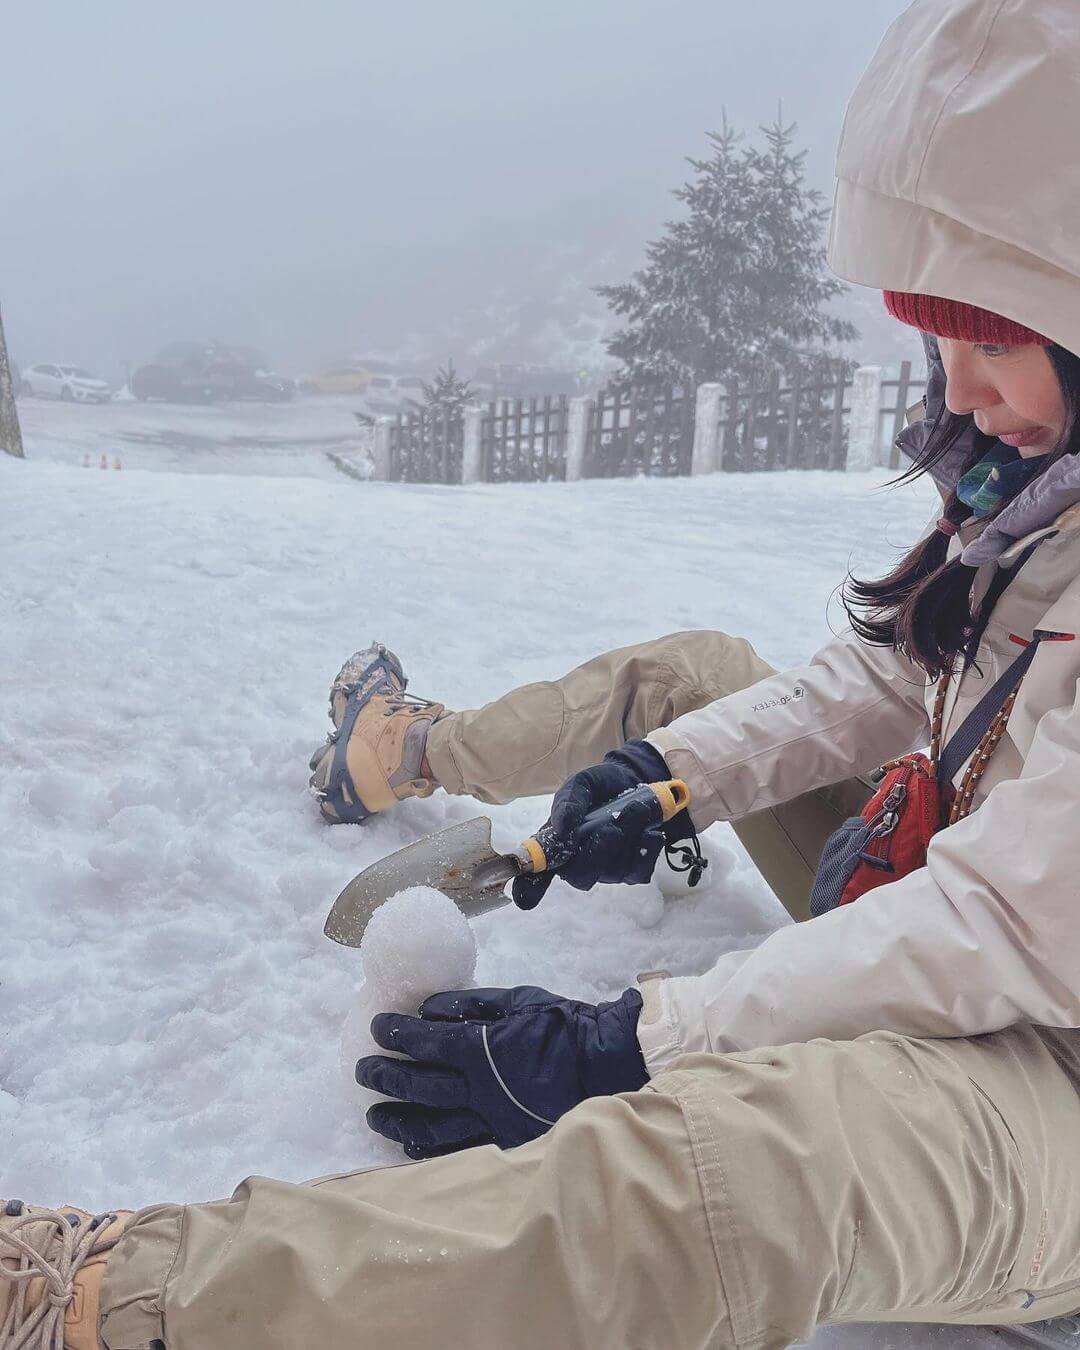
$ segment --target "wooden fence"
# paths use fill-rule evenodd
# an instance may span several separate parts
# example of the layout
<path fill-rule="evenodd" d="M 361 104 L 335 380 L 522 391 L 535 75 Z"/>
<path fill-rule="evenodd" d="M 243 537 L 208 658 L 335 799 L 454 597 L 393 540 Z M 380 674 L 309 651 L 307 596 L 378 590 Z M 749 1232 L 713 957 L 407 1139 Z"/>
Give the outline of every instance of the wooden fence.
<path fill-rule="evenodd" d="M 444 410 L 435 416 L 427 412 L 399 413 L 390 430 L 390 475 L 393 481 L 452 484 L 462 482 L 463 417 Z"/>
<path fill-rule="evenodd" d="M 568 421 L 568 400 L 565 396 L 507 400 L 489 403 L 480 424 L 480 479 L 487 482 L 565 480 Z"/>
<path fill-rule="evenodd" d="M 881 390 L 895 390 L 891 406 L 880 406 L 880 417 L 891 418 L 889 445 L 888 468 L 896 470 L 900 465 L 900 452 L 896 441 L 906 422 L 906 409 L 916 401 L 917 391 L 921 393 L 926 387 L 925 379 L 911 380 L 911 362 L 907 359 L 901 363 L 899 378 L 895 380 L 881 380 Z"/>
<path fill-rule="evenodd" d="M 586 477 L 672 476 L 690 474 L 694 429 L 694 399 L 677 390 L 653 391 L 616 388 L 602 391 L 592 403 L 589 413 L 585 453 Z"/>
<path fill-rule="evenodd" d="M 778 469 L 843 469 L 846 458 L 847 427 L 844 416 L 851 411 L 844 398 L 851 385 L 850 379 L 840 374 L 835 380 L 804 383 L 797 375 L 790 383 L 775 371 L 764 386 L 741 390 L 737 381 L 730 382 L 721 401 L 721 429 L 723 437 L 722 469 L 735 472 L 768 471 Z"/>
<path fill-rule="evenodd" d="M 568 411 L 566 396 L 505 400 L 487 404 L 480 422 L 481 480 L 489 482 L 524 481 L 546 481 L 565 478 Z M 435 415 L 419 410 L 398 413 L 390 427 L 390 468 L 393 481 L 453 484 L 462 482 L 465 432 L 465 413 L 452 414 L 445 410 Z"/>
<path fill-rule="evenodd" d="M 790 380 L 775 371 L 763 384 L 705 386 L 699 391 L 610 387 L 590 399 L 567 400 L 566 396 L 496 401 L 481 407 L 436 413 L 415 409 L 384 423 L 386 476 L 395 481 L 430 483 L 553 481 L 572 477 L 677 476 L 716 468 L 732 472 L 869 467 L 879 462 L 878 446 L 886 431 L 890 432 L 887 462 L 894 469 L 900 461 L 895 441 L 905 422 L 905 412 L 926 383 L 911 377 L 911 362 L 903 362 L 898 379 L 881 380 L 879 368 L 862 368 L 860 376 L 869 376 L 869 407 L 861 394 L 860 450 L 849 464 L 848 443 L 855 400 L 852 376 L 804 381 L 798 374 Z M 695 464 L 695 434 L 701 394 L 714 390 L 713 412 L 708 434 L 715 436 L 714 463 Z"/>

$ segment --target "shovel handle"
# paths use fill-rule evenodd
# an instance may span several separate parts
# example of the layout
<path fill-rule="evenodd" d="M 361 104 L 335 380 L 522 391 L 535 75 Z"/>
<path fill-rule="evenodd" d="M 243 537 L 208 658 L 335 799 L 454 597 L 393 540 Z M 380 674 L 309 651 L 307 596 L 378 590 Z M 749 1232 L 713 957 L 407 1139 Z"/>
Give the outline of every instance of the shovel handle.
<path fill-rule="evenodd" d="M 586 817 L 578 831 L 579 837 L 617 818 L 623 809 L 632 802 L 643 801 L 654 815 L 648 827 L 667 822 L 690 804 L 691 796 L 688 785 L 682 779 L 673 779 L 639 786 L 598 807 Z M 525 840 L 516 853 L 523 874 L 554 870 L 568 862 L 577 850 L 556 835 L 549 825 L 545 825 L 537 834 Z"/>

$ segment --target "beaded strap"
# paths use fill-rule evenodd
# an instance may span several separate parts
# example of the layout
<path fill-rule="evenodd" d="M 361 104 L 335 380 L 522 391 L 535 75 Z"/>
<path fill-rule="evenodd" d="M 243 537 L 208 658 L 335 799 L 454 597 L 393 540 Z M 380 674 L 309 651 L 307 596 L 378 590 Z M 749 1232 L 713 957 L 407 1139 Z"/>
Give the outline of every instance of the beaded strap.
<path fill-rule="evenodd" d="M 965 818 L 970 812 L 975 792 L 990 759 L 1005 732 L 1008 719 L 1021 686 L 1017 685 L 1008 698 L 970 759 L 960 786 L 950 809 L 949 824 Z"/>
<path fill-rule="evenodd" d="M 1022 679 L 1010 693 L 968 761 L 963 777 L 950 806 L 948 825 L 964 819 L 971 811 L 976 790 L 990 760 L 1005 732 L 1007 723 L 1022 683 Z M 941 752 L 941 737 L 944 707 L 950 672 L 946 671 L 939 678 L 932 721 L 930 755 L 933 773 L 936 778 Z M 950 785 L 942 784 L 944 790 Z"/>

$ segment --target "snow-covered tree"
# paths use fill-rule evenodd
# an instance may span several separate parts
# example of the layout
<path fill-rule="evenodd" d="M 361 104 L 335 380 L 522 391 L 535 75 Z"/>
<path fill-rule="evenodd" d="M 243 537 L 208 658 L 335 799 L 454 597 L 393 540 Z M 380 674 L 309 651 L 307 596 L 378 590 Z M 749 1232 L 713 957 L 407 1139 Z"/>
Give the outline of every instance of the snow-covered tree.
<path fill-rule="evenodd" d="M 688 158 L 695 175 L 672 194 L 688 208 L 684 216 L 666 223 L 663 236 L 646 246 L 646 265 L 625 284 L 596 287 L 625 325 L 608 340 L 608 351 L 622 363 L 621 378 L 628 384 L 674 384 L 691 388 L 704 381 L 736 379 L 762 382 L 769 370 L 821 369 L 828 344 L 854 340 L 858 332 L 851 323 L 825 313 L 825 304 L 848 289 L 827 271 L 822 228 L 829 215 L 820 192 L 804 184 L 803 152 L 791 148 L 797 124 L 782 125 L 782 108 L 774 125 L 761 128 L 766 140 L 764 147 L 739 147 L 743 137 L 730 127 L 724 114 L 721 131 L 708 134 L 712 152 L 708 159 Z"/>
<path fill-rule="evenodd" d="M 431 418 L 441 418 L 445 412 L 452 421 L 461 417 L 465 406 L 472 400 L 471 383 L 458 375 L 451 358 L 446 365 L 438 370 L 432 382 L 422 382 L 423 402 L 416 404 Z"/>

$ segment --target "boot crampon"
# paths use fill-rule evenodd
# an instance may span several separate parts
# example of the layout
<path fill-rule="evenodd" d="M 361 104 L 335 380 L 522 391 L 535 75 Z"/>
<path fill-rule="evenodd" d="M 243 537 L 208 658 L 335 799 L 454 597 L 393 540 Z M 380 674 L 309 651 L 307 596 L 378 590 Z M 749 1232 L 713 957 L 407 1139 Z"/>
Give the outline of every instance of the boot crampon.
<path fill-rule="evenodd" d="M 425 748 L 430 725 L 446 712 L 444 706 L 406 693 L 407 680 L 399 659 L 380 642 L 352 655 L 337 676 L 330 692 L 330 715 L 335 727 L 310 759 L 310 786 L 324 817 L 332 823 L 362 823 L 370 816 L 410 796 L 429 796 L 437 785 L 425 772 Z"/>

